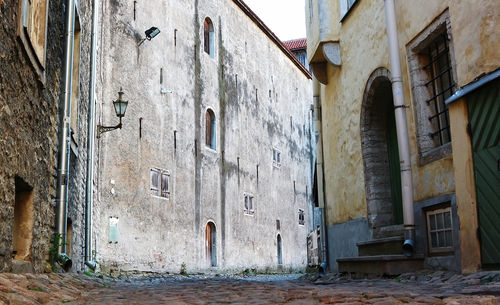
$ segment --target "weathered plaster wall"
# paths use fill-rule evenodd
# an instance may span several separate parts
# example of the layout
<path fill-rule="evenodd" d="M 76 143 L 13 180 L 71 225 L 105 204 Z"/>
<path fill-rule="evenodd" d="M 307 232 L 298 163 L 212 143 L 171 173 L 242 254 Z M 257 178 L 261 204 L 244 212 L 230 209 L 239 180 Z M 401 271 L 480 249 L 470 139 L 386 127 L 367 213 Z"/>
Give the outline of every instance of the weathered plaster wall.
<path fill-rule="evenodd" d="M 390 69 L 383 0 L 374 1 L 359 1 L 346 18 L 339 24 L 340 17 L 330 20 L 331 29 L 335 30 L 340 25 L 341 67 L 328 66 L 328 85 L 322 86 L 323 136 L 325 164 L 326 197 L 328 224 L 330 226 L 349 222 L 354 219 L 367 217 L 365 186 L 361 147 L 360 115 L 366 83 L 371 73 L 376 69 L 382 67 Z M 405 101 L 408 106 L 407 117 L 414 185 L 414 201 L 420 201 L 455 192 L 455 179 L 452 154 L 422 166 L 418 164 L 415 111 L 409 75 L 407 47 L 430 23 L 448 9 L 451 22 L 451 34 L 453 38 L 454 61 L 459 87 L 468 83 L 481 74 L 490 72 L 498 67 L 500 60 L 499 47 L 499 26 L 500 3 L 488 1 L 432 1 L 418 2 L 396 1 L 396 11 Z M 318 44 L 317 21 L 308 26 L 308 42 L 311 48 Z M 332 0 L 329 16 L 340 16 L 338 10 L 335 6 L 339 1 Z M 312 1 L 317 6 L 321 1 Z M 308 54 L 310 61 L 313 54 Z M 355 244 L 351 244 L 354 250 Z"/>
<path fill-rule="evenodd" d="M 126 99 L 130 101 L 122 129 L 102 135 L 97 144 L 98 167 L 97 176 L 98 190 L 94 217 L 97 258 L 103 271 L 130 270 L 179 272 L 182 262 L 190 271 L 209 269 L 205 254 L 205 228 L 209 220 L 216 225 L 218 269 L 231 270 L 277 268 L 276 236 L 279 232 L 283 240 L 283 266 L 287 268 L 306 268 L 306 239 L 309 223 L 302 227 L 298 223 L 298 208 L 309 211 L 311 189 L 310 148 L 312 121 L 309 105 L 313 102 L 310 81 L 256 25 L 231 1 L 170 1 L 148 5 L 137 3 L 135 21 L 133 17 L 133 3 L 103 1 L 101 15 L 101 43 L 99 55 L 99 121 L 108 126 L 117 121 L 111 103 L 121 85 Z M 169 169 L 171 191 L 169 200 L 152 196 L 150 190 L 150 168 Z M 208 16 L 212 20 L 215 32 L 215 50 L 213 58 L 203 51 L 203 20 Z M 205 111 L 210 108 L 216 116 L 216 150 L 205 146 Z M 119 217 L 119 243 L 108 243 L 110 216 Z M 162 31 L 152 40 L 137 46 L 143 31 L 153 25 Z M 253 194 L 255 215 L 249 216 L 244 214 L 244 193 Z M 281 150 L 282 167 L 278 169 L 272 166 L 272 147 Z M 280 219 L 281 229 L 277 230 L 276 219 Z M 162 87 L 173 92 L 161 94 Z"/>

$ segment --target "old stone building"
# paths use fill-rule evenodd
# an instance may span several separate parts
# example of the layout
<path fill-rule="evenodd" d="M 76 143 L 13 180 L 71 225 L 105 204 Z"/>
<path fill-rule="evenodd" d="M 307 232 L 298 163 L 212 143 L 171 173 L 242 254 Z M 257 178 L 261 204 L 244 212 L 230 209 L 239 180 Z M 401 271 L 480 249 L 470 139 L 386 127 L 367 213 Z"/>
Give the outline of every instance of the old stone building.
<path fill-rule="evenodd" d="M 99 61 L 98 124 L 109 126 L 119 123 L 112 105 L 121 87 L 129 104 L 120 129 L 101 134 L 96 144 L 96 192 L 93 222 L 96 258 L 104 272 L 123 271 L 168 271 L 229 270 L 290 268 L 301 269 L 306 267 L 306 241 L 311 215 L 312 146 L 311 85 L 309 73 L 241 0 L 183 1 L 102 1 Z M 145 31 L 155 26 L 160 31 L 149 31 L 151 39 L 145 40 Z"/>
<path fill-rule="evenodd" d="M 469 272 L 482 268 L 498 266 L 500 261 L 498 245 L 500 241 L 497 223 L 500 212 L 498 193 L 500 181 L 497 171 L 499 154 L 499 120 L 498 69 L 500 65 L 500 3 L 496 1 L 394 1 L 394 10 L 388 9 L 392 0 L 310 0 L 306 2 L 308 59 L 317 80 L 315 93 L 321 121 L 320 156 L 319 172 L 324 170 L 324 177 L 318 177 L 325 209 L 328 238 L 328 261 L 332 271 L 394 273 L 425 266 Z M 407 257 L 403 256 L 403 228 L 409 233 L 407 248 L 415 250 Z M 397 24 L 389 26 L 394 14 Z"/>
<path fill-rule="evenodd" d="M 64 88 L 67 83 L 64 61 L 66 53 L 64 49 L 66 41 L 65 14 L 68 4 L 63 1 L 27 1 L 8 0 L 0 2 L 0 79 L 0 202 L 0 272 L 39 272 L 43 270 L 53 248 L 56 224 L 55 220 L 57 201 L 56 188 L 64 180 L 58 179 L 58 155 L 71 153 L 69 181 L 69 217 L 71 236 L 66 240 L 68 244 L 67 251 L 79 270 L 78 263 L 82 261 L 84 219 L 82 215 L 84 200 L 80 190 L 85 189 L 87 125 L 88 81 L 91 12 L 85 0 L 75 7 L 75 30 L 70 42 L 74 36 L 73 57 L 69 59 L 73 71 L 68 74 L 74 85 L 68 93 L 71 97 L 72 111 L 68 108 L 66 114 L 61 116 L 65 97 Z M 63 126 L 62 121 L 68 123 L 71 131 L 70 150 L 62 152 L 58 134 Z M 60 237 L 65 240 L 64 233 Z M 69 133 L 63 137 L 69 138 Z"/>

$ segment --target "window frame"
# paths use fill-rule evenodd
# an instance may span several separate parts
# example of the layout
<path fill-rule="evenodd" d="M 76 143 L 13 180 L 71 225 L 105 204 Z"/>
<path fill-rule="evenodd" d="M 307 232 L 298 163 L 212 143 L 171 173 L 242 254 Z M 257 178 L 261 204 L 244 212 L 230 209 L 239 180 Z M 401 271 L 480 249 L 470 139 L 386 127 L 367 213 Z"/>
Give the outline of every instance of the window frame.
<path fill-rule="evenodd" d="M 248 193 L 244 193 L 244 206 L 243 211 L 244 209 L 244 214 L 248 216 L 254 216 L 255 212 L 254 198 L 255 198 L 252 194 Z M 248 207 L 247 202 L 251 203 L 250 204 Z M 247 200 L 248 198 L 248 202 Z"/>
<path fill-rule="evenodd" d="M 205 146 L 215 151 L 217 147 L 216 134 L 217 136 L 216 127 L 217 129 L 216 118 L 214 111 L 212 109 L 208 108 L 205 113 Z M 210 125 L 209 122 L 209 116 L 210 118 Z"/>
<path fill-rule="evenodd" d="M 33 17 L 33 14 L 30 14 L 29 0 L 20 0 L 18 10 L 18 24 L 16 34 L 23 46 L 29 58 L 31 63 L 37 74 L 41 83 L 45 85 L 46 78 L 45 73 L 46 69 L 47 47 L 48 18 L 49 4 L 50 6 L 49 0 L 40 0 L 41 2 L 45 2 L 45 12 L 40 15 L 45 15 L 44 21 L 44 30 L 43 37 L 44 37 L 42 54 L 37 54 L 35 47 L 30 36 L 29 19 Z"/>
<path fill-rule="evenodd" d="M 273 162 L 273 166 L 277 168 L 280 168 L 282 163 L 281 162 L 282 158 L 281 157 L 281 152 L 278 148 L 274 147 L 273 148 L 273 155 L 272 160 Z M 276 157 L 277 155 L 277 159 Z"/>
<path fill-rule="evenodd" d="M 299 220 L 298 224 L 301 226 L 304 226 L 305 224 L 305 213 L 304 209 L 300 209 L 299 207 L 298 212 Z"/>
<path fill-rule="evenodd" d="M 440 254 L 453 252 L 455 244 L 453 228 L 453 217 L 452 212 L 451 205 L 448 206 L 425 211 L 427 242 L 428 252 L 431 254 Z M 440 232 L 444 232 L 445 246 L 440 247 L 439 245 L 434 248 L 432 241 L 432 234 L 435 233 L 439 234 Z M 435 217 L 435 226 L 436 226 L 434 230 L 431 229 L 431 223 L 430 219 L 432 215 L 443 215 L 443 228 L 437 228 L 437 220 Z M 451 245 L 446 246 L 447 237 L 446 239 L 446 232 L 450 232 L 451 241 Z M 450 226 L 446 227 L 446 221 L 444 216 L 447 212 L 449 216 L 449 225 Z M 437 237 L 437 243 L 439 243 L 439 238 Z"/>
<path fill-rule="evenodd" d="M 160 198 L 169 200 L 171 192 L 170 187 L 170 171 L 157 168 L 150 168 L 150 193 L 152 196 Z M 156 181 L 157 179 L 156 186 L 153 185 L 153 184 L 153 174 L 157 174 Z M 163 178 L 166 177 L 167 184 L 165 189 L 164 190 Z"/>
<path fill-rule="evenodd" d="M 436 145 L 431 135 L 435 131 L 429 119 L 434 113 L 427 101 L 432 98 L 434 93 L 425 84 L 430 82 L 433 77 L 428 74 L 424 69 L 429 62 L 429 58 L 425 54 L 425 50 L 440 36 L 444 34 L 447 38 L 448 49 L 447 53 L 449 64 L 451 81 L 454 85 L 454 89 L 450 92 L 453 94 L 457 88 L 456 64 L 454 54 L 454 47 L 453 38 L 451 34 L 451 25 L 448 10 L 446 10 L 413 39 L 407 45 L 408 70 L 410 71 L 410 82 L 416 127 L 418 156 L 418 165 L 423 166 L 432 162 L 451 156 L 452 150 L 451 140 L 441 145 Z"/>
<path fill-rule="evenodd" d="M 203 42 L 204 48 L 203 46 L 204 53 L 208 54 L 211 58 L 215 58 L 215 34 L 213 21 L 208 16 L 204 18 L 203 25 Z"/>

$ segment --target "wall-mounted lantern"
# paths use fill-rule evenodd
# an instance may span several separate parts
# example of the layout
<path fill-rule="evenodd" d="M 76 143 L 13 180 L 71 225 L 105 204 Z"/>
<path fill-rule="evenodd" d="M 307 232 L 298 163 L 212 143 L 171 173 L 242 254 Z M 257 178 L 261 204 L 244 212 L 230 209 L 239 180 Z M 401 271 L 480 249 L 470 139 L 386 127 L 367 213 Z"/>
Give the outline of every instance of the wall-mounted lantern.
<path fill-rule="evenodd" d="M 119 124 L 115 126 L 106 126 L 98 125 L 97 128 L 97 138 L 101 138 L 100 137 L 102 133 L 111 131 L 117 129 L 121 129 L 122 127 L 122 117 L 124 117 L 128 105 L 128 101 L 124 101 L 123 98 L 124 93 L 121 87 L 118 93 L 119 96 L 117 100 L 113 101 L 113 105 L 115 110 L 116 115 L 119 117 Z"/>

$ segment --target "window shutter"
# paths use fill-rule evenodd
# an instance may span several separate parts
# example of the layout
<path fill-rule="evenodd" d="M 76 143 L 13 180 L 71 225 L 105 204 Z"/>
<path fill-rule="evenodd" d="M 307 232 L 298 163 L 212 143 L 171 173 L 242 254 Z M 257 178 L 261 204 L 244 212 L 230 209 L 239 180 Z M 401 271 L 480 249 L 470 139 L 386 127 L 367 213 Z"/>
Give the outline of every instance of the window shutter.
<path fill-rule="evenodd" d="M 151 169 L 151 193 L 154 195 L 159 196 L 159 171 L 155 169 Z"/>
<path fill-rule="evenodd" d="M 164 197 L 168 197 L 169 193 L 169 175 L 166 173 L 162 173 L 161 176 L 161 196 Z"/>

